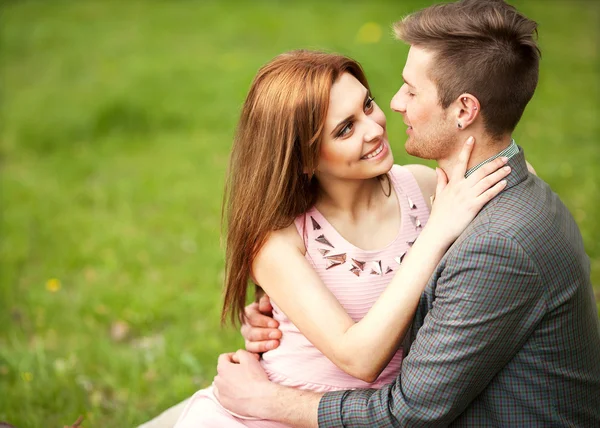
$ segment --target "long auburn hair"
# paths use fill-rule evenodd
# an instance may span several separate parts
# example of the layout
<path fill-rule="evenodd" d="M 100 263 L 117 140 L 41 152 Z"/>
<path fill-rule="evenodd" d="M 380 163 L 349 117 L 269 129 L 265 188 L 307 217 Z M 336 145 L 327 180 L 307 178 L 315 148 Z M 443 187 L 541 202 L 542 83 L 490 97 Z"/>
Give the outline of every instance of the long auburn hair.
<path fill-rule="evenodd" d="M 245 319 L 244 307 L 254 258 L 265 242 L 269 232 L 287 227 L 300 215 L 314 205 L 318 192 L 318 183 L 313 175 L 318 163 L 321 141 L 333 83 L 345 72 L 349 73 L 369 89 L 362 67 L 356 61 L 341 55 L 314 51 L 298 50 L 281 54 L 260 69 L 253 81 L 243 106 L 232 148 L 223 202 L 223 223 L 226 227 L 225 282 L 223 307 L 221 317 L 222 324 L 229 317 L 233 324 Z"/>

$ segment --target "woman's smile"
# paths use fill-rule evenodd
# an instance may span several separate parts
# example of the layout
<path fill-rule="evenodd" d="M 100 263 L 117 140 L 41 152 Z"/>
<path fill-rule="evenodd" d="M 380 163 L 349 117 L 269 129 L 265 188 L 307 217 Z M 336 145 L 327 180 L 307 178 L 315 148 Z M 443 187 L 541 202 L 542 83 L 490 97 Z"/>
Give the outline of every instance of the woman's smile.
<path fill-rule="evenodd" d="M 363 160 L 367 160 L 378 159 L 385 156 L 387 154 L 388 150 L 388 146 L 385 141 L 386 140 L 382 140 L 380 144 L 375 148 L 365 155 L 360 158 Z"/>

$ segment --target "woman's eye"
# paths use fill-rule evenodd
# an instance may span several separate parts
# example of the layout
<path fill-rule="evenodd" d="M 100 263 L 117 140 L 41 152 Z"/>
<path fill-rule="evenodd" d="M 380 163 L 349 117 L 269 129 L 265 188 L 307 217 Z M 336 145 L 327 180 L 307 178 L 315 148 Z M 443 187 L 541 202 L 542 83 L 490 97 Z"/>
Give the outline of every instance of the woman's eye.
<path fill-rule="evenodd" d="M 367 110 L 367 111 L 373 108 L 373 104 L 375 99 L 374 97 L 368 97 L 368 98 L 365 104 L 365 110 Z"/>
<path fill-rule="evenodd" d="M 353 127 L 353 123 L 348 123 L 348 124 L 343 127 L 345 128 L 342 128 L 338 135 L 338 137 L 344 137 L 346 136 L 352 131 Z"/>

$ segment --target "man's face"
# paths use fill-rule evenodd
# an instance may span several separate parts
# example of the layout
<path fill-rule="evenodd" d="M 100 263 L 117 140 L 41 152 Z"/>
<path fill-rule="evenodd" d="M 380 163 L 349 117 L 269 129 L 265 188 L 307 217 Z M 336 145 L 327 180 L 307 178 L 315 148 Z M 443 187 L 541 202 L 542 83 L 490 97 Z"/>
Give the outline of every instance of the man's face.
<path fill-rule="evenodd" d="M 393 110 L 402 114 L 405 123 L 408 127 L 407 131 L 408 137 L 405 146 L 407 153 L 425 159 L 443 159 L 450 155 L 457 137 L 457 130 L 456 125 L 439 103 L 438 93 L 435 83 L 428 77 L 428 72 L 433 61 L 433 53 L 411 45 L 402 76 L 404 83 L 392 100 L 390 105 Z"/>

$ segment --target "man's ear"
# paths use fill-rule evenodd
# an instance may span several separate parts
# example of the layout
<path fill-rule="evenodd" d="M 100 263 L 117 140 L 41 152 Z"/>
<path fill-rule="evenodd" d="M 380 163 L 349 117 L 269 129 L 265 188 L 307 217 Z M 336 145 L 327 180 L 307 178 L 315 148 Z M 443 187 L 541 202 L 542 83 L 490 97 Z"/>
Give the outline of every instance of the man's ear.
<path fill-rule="evenodd" d="M 468 93 L 463 93 L 455 102 L 456 107 L 455 111 L 456 111 L 457 128 L 461 129 L 465 129 L 475 121 L 478 116 L 480 112 L 480 104 L 477 98 L 472 95 Z"/>

